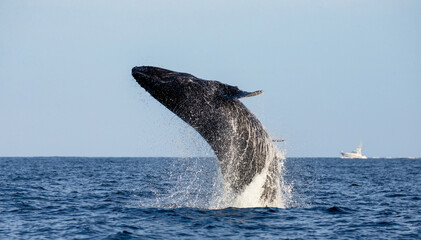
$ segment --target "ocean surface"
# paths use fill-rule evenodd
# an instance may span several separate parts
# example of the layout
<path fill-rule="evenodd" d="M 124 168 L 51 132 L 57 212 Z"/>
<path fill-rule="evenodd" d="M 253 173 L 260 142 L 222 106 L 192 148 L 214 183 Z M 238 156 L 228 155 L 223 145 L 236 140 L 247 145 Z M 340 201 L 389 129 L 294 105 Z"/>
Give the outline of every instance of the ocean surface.
<path fill-rule="evenodd" d="M 350 159 L 328 158 L 286 158 L 282 173 L 283 185 L 288 191 L 283 208 L 236 208 L 224 205 L 220 200 L 223 188 L 217 160 L 213 158 L 95 158 L 73 157 L 36 157 L 32 158 L 0 158 L 0 239 L 200 239 L 204 238 L 225 239 L 421 239 L 421 159 Z"/>

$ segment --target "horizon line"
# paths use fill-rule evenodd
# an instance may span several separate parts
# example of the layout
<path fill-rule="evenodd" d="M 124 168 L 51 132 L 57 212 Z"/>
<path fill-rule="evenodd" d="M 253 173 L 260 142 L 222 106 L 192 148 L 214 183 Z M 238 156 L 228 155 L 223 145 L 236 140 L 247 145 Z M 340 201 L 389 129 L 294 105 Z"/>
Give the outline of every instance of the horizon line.
<path fill-rule="evenodd" d="M 87 156 L 67 155 L 36 155 L 32 156 L 0 156 L 0 158 L 187 158 L 218 158 L 215 156 Z M 383 157 L 379 156 L 376 156 L 372 157 L 367 157 L 367 159 L 396 159 L 400 158 L 415 159 L 420 159 L 421 157 L 417 156 L 395 156 L 397 157 L 389 156 Z M 342 159 L 341 157 L 337 156 L 288 156 L 290 157 L 285 157 L 286 159 L 291 158 L 337 158 Z M 354 158 L 357 159 L 359 158 Z"/>

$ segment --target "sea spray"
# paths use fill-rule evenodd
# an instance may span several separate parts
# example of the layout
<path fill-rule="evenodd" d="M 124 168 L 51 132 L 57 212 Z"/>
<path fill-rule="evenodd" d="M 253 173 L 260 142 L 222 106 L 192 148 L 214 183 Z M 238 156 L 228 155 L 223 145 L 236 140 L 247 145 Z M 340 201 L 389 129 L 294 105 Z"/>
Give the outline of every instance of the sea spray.
<path fill-rule="evenodd" d="M 200 135 L 192 128 L 184 122 L 177 118 L 173 118 L 172 123 L 176 133 L 172 144 L 176 146 L 178 158 L 173 158 L 167 169 L 168 181 L 173 183 L 171 191 L 165 194 L 161 194 L 156 204 L 157 207 L 181 207 L 202 208 L 207 209 L 211 208 L 214 199 L 219 199 L 220 190 L 222 186 L 220 169 L 218 160 L 214 155 L 213 151 Z M 193 156 L 202 156 L 200 157 L 191 157 Z"/>
<path fill-rule="evenodd" d="M 250 183 L 239 193 L 235 193 L 223 177 L 220 168 L 220 164 L 218 160 L 214 155 L 210 147 L 196 131 L 188 125 L 174 117 L 172 124 L 177 126 L 176 131 L 178 137 L 174 139 L 173 143 L 178 150 L 178 154 L 180 158 L 174 160 L 168 168 L 167 175 L 169 182 L 177 183 L 172 187 L 170 192 L 162 194 L 156 194 L 156 202 L 153 207 L 167 207 L 171 208 L 186 207 L 212 209 L 222 209 L 230 207 L 242 208 L 259 207 L 270 207 L 285 208 L 290 206 L 292 185 L 285 182 L 283 176 L 285 173 L 284 164 L 285 160 L 285 151 L 280 151 L 274 143 L 268 138 L 265 145 L 269 153 L 266 157 L 265 166 L 261 173 L 257 174 Z M 264 201 L 261 196 L 265 188 L 271 189 L 276 191 L 276 199 L 270 202 Z M 271 178 L 270 182 L 271 186 L 267 186 L 267 178 Z M 207 157 L 190 157 L 193 155 L 201 155 Z M 271 165 L 277 171 L 269 171 Z M 231 151 L 236 152 L 234 146 Z M 236 162 L 234 158 L 232 162 Z"/>
<path fill-rule="evenodd" d="M 261 173 L 257 174 L 249 185 L 247 185 L 243 191 L 237 194 L 233 192 L 226 182 L 223 189 L 223 194 L 220 195 L 220 198 L 213 207 L 218 208 L 235 207 L 239 208 L 262 207 L 270 207 L 285 208 L 290 206 L 292 199 L 291 193 L 292 189 L 292 185 L 285 182 L 283 176 L 285 173 L 284 165 L 285 161 L 285 151 L 281 151 L 274 145 L 270 142 L 268 142 L 268 146 L 270 149 L 270 153 L 267 157 L 265 166 Z M 276 198 L 272 201 L 268 201 L 261 197 L 265 190 L 269 189 L 276 192 L 275 196 Z"/>

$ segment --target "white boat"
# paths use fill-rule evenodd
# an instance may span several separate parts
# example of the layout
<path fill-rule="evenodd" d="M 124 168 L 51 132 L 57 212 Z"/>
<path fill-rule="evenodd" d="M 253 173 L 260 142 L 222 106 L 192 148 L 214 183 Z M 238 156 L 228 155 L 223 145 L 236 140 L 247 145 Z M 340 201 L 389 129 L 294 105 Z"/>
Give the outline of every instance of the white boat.
<path fill-rule="evenodd" d="M 352 159 L 366 159 L 367 157 L 362 155 L 362 144 L 360 144 L 356 149 L 351 152 L 343 152 L 342 150 L 341 155 L 342 155 L 341 158 Z"/>

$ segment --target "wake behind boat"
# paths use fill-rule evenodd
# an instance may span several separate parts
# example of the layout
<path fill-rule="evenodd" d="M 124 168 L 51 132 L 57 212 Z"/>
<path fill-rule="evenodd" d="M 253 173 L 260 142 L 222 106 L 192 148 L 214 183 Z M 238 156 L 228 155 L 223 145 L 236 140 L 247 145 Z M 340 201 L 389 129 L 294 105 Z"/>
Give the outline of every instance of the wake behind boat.
<path fill-rule="evenodd" d="M 356 149 L 351 152 L 341 152 L 341 158 L 348 159 L 367 159 L 367 157 L 363 155 L 362 154 L 362 144 L 360 144 Z"/>

